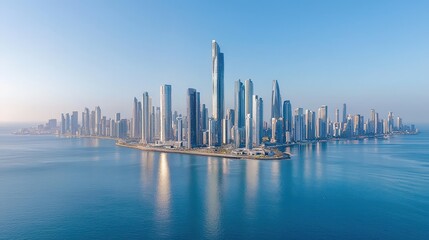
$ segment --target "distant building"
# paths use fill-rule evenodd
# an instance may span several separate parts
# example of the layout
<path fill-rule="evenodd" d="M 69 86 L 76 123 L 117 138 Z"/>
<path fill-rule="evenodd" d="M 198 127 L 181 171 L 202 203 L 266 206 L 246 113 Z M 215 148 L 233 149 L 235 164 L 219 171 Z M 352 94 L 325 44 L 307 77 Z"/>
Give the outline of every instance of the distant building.
<path fill-rule="evenodd" d="M 172 140 L 172 136 L 173 138 L 171 123 L 172 125 L 172 119 L 171 98 L 171 85 L 167 85 L 165 84 L 166 85 L 161 85 L 160 92 L 160 111 L 161 115 L 160 118 L 161 122 L 160 127 L 161 127 L 160 132 L 160 140 L 161 142 L 165 142 L 169 140 Z"/>

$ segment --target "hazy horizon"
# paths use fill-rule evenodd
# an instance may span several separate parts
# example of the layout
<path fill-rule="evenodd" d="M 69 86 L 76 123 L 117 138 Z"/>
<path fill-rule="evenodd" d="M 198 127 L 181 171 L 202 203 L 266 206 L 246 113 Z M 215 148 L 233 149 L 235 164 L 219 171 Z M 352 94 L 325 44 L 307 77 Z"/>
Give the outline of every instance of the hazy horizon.
<path fill-rule="evenodd" d="M 257 4 L 243 1 L 225 2 L 168 2 L 60 1 L 2 1 L 0 5 L 0 113 L 0 122 L 43 122 L 51 118 L 59 119 L 61 113 L 78 111 L 80 115 L 84 108 L 101 107 L 103 115 L 111 117 L 118 111 L 126 118 L 130 117 L 134 96 L 140 100 L 143 92 L 148 91 L 155 105 L 159 106 L 159 88 L 161 84 L 172 84 L 173 110 L 186 114 L 186 88 L 194 88 L 201 92 L 201 102 L 211 108 L 211 40 L 216 39 L 225 55 L 225 109 L 233 107 L 234 80 L 253 79 L 255 93 L 263 98 L 265 121 L 270 112 L 271 82 L 275 79 L 279 81 L 282 100 L 290 100 L 293 108 L 301 107 L 315 111 L 322 105 L 328 105 L 329 118 L 333 119 L 335 107 L 342 111 L 342 104 L 346 102 L 348 113 L 368 116 L 373 107 L 383 119 L 389 111 L 403 118 L 405 124 L 411 123 L 422 124 L 429 122 L 429 112 L 419 109 L 428 101 L 429 80 L 428 15 L 429 2 L 374 1 L 354 2 L 334 1 L 284 2 Z"/>

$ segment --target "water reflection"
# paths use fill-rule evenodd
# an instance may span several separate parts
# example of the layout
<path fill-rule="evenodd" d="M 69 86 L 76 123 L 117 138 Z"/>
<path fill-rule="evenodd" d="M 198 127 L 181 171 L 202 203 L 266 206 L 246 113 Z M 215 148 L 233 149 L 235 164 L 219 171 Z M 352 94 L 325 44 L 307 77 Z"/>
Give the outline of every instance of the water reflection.
<path fill-rule="evenodd" d="M 144 194 L 146 192 L 145 189 L 149 188 L 153 183 L 154 162 L 154 153 L 152 152 L 146 152 L 142 151 L 141 154 L 140 164 L 141 170 L 141 183 L 144 189 L 143 190 Z"/>
<path fill-rule="evenodd" d="M 221 181 L 223 173 L 225 168 L 227 169 L 227 164 L 224 164 L 224 161 L 218 158 L 208 157 L 207 168 L 207 175 L 206 198 L 206 207 L 205 205 L 206 213 L 206 230 L 210 238 L 216 237 L 219 232 L 220 227 L 219 223 L 220 213 L 220 202 L 221 192 L 220 190 L 222 181 Z"/>
<path fill-rule="evenodd" d="M 160 153 L 159 158 L 158 176 L 157 183 L 156 199 L 157 217 L 160 220 L 167 220 L 170 216 L 170 201 L 171 197 L 170 180 L 170 174 L 169 163 L 167 159 L 167 153 Z"/>
<path fill-rule="evenodd" d="M 249 200 L 254 200 L 254 199 L 256 195 L 258 186 L 259 178 L 259 165 L 260 161 L 251 160 L 247 160 L 246 163 L 246 199 Z"/>

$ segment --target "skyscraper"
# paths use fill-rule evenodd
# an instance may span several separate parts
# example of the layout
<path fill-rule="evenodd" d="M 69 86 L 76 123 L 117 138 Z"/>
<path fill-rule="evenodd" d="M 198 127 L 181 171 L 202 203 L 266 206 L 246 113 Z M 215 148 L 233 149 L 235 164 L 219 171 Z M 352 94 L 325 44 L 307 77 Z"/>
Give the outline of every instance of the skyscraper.
<path fill-rule="evenodd" d="M 253 122 L 253 145 L 258 146 L 260 145 L 262 137 L 263 129 L 263 100 L 256 95 L 253 95 L 253 118 L 252 116 Z"/>
<path fill-rule="evenodd" d="M 63 113 L 61 115 L 61 134 L 65 134 L 66 132 L 66 128 L 65 117 Z"/>
<path fill-rule="evenodd" d="M 78 130 L 78 113 L 77 111 L 73 111 L 71 117 L 71 133 L 72 135 L 76 135 Z"/>
<path fill-rule="evenodd" d="M 65 118 L 65 130 L 66 132 L 70 132 L 71 128 L 70 130 L 70 114 L 68 113 L 66 113 Z"/>
<path fill-rule="evenodd" d="M 244 87 L 243 83 L 239 80 L 238 79 L 235 83 L 234 95 L 235 115 L 235 126 L 239 128 L 244 127 L 245 121 L 245 105 L 244 107 L 245 101 L 245 96 Z"/>
<path fill-rule="evenodd" d="M 192 148 L 198 145 L 198 139 L 199 141 L 198 135 L 200 131 L 199 126 L 199 108 L 200 110 L 199 103 L 199 99 L 200 95 L 199 94 L 195 89 L 191 88 L 189 88 L 187 92 L 187 123 L 188 125 L 187 130 L 187 134 L 188 138 L 187 145 L 188 148 Z"/>
<path fill-rule="evenodd" d="M 342 121 L 343 123 L 347 123 L 347 114 L 346 103 L 344 103 L 343 106 L 343 117 Z"/>
<path fill-rule="evenodd" d="M 252 106 L 253 88 L 253 83 L 251 79 L 249 79 L 244 82 L 245 87 L 245 117 L 248 114 L 252 115 L 253 108 Z"/>
<path fill-rule="evenodd" d="M 305 133 L 304 129 L 305 127 L 304 122 L 303 109 L 301 108 L 297 108 L 296 110 L 295 108 L 294 125 L 294 132 L 293 137 L 294 135 L 294 141 L 299 142 L 304 140 Z"/>
<path fill-rule="evenodd" d="M 235 83 L 234 96 L 235 115 L 234 134 L 234 139 L 235 145 L 236 147 L 240 147 L 244 139 L 244 135 L 245 115 L 245 91 L 243 83 L 239 80 L 238 79 Z"/>
<path fill-rule="evenodd" d="M 182 124 L 182 116 L 180 113 L 179 115 L 176 120 L 177 120 L 177 141 L 180 142 L 183 140 L 183 136 L 182 129 L 183 129 Z"/>
<path fill-rule="evenodd" d="M 253 122 L 251 114 L 248 114 L 246 115 L 245 128 L 246 135 L 245 140 L 245 145 L 246 149 L 252 149 L 252 145 L 253 139 L 252 134 L 253 126 L 252 128 Z"/>
<path fill-rule="evenodd" d="M 278 82 L 277 80 L 273 80 L 272 89 L 271 108 L 271 118 L 276 118 L 276 119 L 281 117 L 281 97 Z"/>
<path fill-rule="evenodd" d="M 98 105 L 95 110 L 95 123 L 94 127 L 95 131 L 95 135 L 101 135 L 101 109 Z"/>
<path fill-rule="evenodd" d="M 141 128 L 142 132 L 141 135 L 142 137 L 141 142 L 144 144 L 150 143 L 152 140 L 151 141 L 150 126 L 150 107 L 151 109 L 150 102 L 150 98 L 148 92 L 144 92 L 143 94 L 142 101 L 142 119 L 141 123 L 142 123 Z"/>
<path fill-rule="evenodd" d="M 90 125 L 90 113 L 88 108 L 85 108 L 84 113 L 85 111 L 84 123 L 83 123 L 85 131 L 84 130 L 85 134 L 85 135 L 89 135 L 91 134 Z"/>
<path fill-rule="evenodd" d="M 219 46 L 214 39 L 212 42 L 212 90 L 213 88 L 212 95 L 212 112 L 213 120 L 216 121 L 216 131 L 215 135 L 217 136 L 217 144 L 221 143 L 221 136 L 222 138 L 221 129 L 221 122 L 224 117 L 224 54 L 220 50 Z"/>
<path fill-rule="evenodd" d="M 134 138 L 140 138 L 141 132 L 140 128 L 141 124 L 141 116 L 140 114 L 141 110 L 139 110 L 139 103 L 137 99 L 137 98 L 134 97 L 133 106 L 133 108 L 132 115 L 133 113 L 132 122 L 131 137 Z"/>
<path fill-rule="evenodd" d="M 172 140 L 172 131 L 171 127 L 172 121 L 171 98 L 171 85 L 168 85 L 164 84 L 166 85 L 161 85 L 160 90 L 160 110 L 161 114 L 160 121 L 161 121 L 160 128 L 161 126 L 160 133 L 160 140 L 163 142 L 170 140 Z"/>
<path fill-rule="evenodd" d="M 283 103 L 283 114 L 284 128 L 285 132 L 291 132 L 292 130 L 292 118 L 293 120 L 292 112 L 292 108 L 291 104 L 289 100 L 285 100 Z"/>
<path fill-rule="evenodd" d="M 327 119 L 328 111 L 328 107 L 325 105 L 324 105 L 320 107 L 318 111 L 318 117 L 316 129 L 317 129 L 317 138 L 324 139 L 328 138 L 327 137 L 327 126 L 328 122 Z"/>
<path fill-rule="evenodd" d="M 335 122 L 338 123 L 340 118 L 339 115 L 339 110 L 337 107 L 335 110 Z"/>
<path fill-rule="evenodd" d="M 205 104 L 202 104 L 201 115 L 201 121 L 202 131 L 206 131 L 208 128 L 208 112 L 207 108 Z"/>

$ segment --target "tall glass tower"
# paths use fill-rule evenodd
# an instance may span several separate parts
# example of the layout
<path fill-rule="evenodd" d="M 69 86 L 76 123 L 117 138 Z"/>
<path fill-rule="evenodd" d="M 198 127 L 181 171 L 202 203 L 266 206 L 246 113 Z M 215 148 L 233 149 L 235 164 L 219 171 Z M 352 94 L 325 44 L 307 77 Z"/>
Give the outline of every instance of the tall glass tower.
<path fill-rule="evenodd" d="M 187 92 L 187 119 L 188 117 L 187 126 L 187 132 L 188 137 L 187 144 L 187 148 L 192 148 L 198 145 L 199 123 L 199 99 L 200 95 L 199 94 L 195 89 L 191 88 L 189 88 Z"/>
<path fill-rule="evenodd" d="M 150 136 L 150 108 L 151 110 L 150 102 L 150 98 L 148 92 L 144 92 L 143 94 L 142 101 L 142 122 L 141 120 L 142 125 L 141 129 L 142 131 L 141 136 L 142 134 L 142 143 L 146 144 L 151 142 Z"/>
<path fill-rule="evenodd" d="M 213 118 L 216 122 L 216 127 L 217 143 L 221 143 L 222 134 L 221 131 L 221 123 L 224 116 L 224 56 L 222 52 L 220 52 L 220 48 L 216 41 L 212 39 L 212 85 L 213 89 L 212 94 L 212 114 Z"/>
<path fill-rule="evenodd" d="M 272 93 L 271 112 L 271 118 L 275 118 L 277 119 L 281 117 L 281 106 L 282 102 L 281 101 L 281 97 L 278 82 L 277 80 L 273 80 L 272 89 Z"/>
<path fill-rule="evenodd" d="M 161 113 L 160 120 L 160 140 L 163 142 L 168 140 L 172 140 L 172 130 L 171 126 L 172 122 L 171 96 L 171 85 L 161 85 L 160 92 L 160 115 Z"/>

